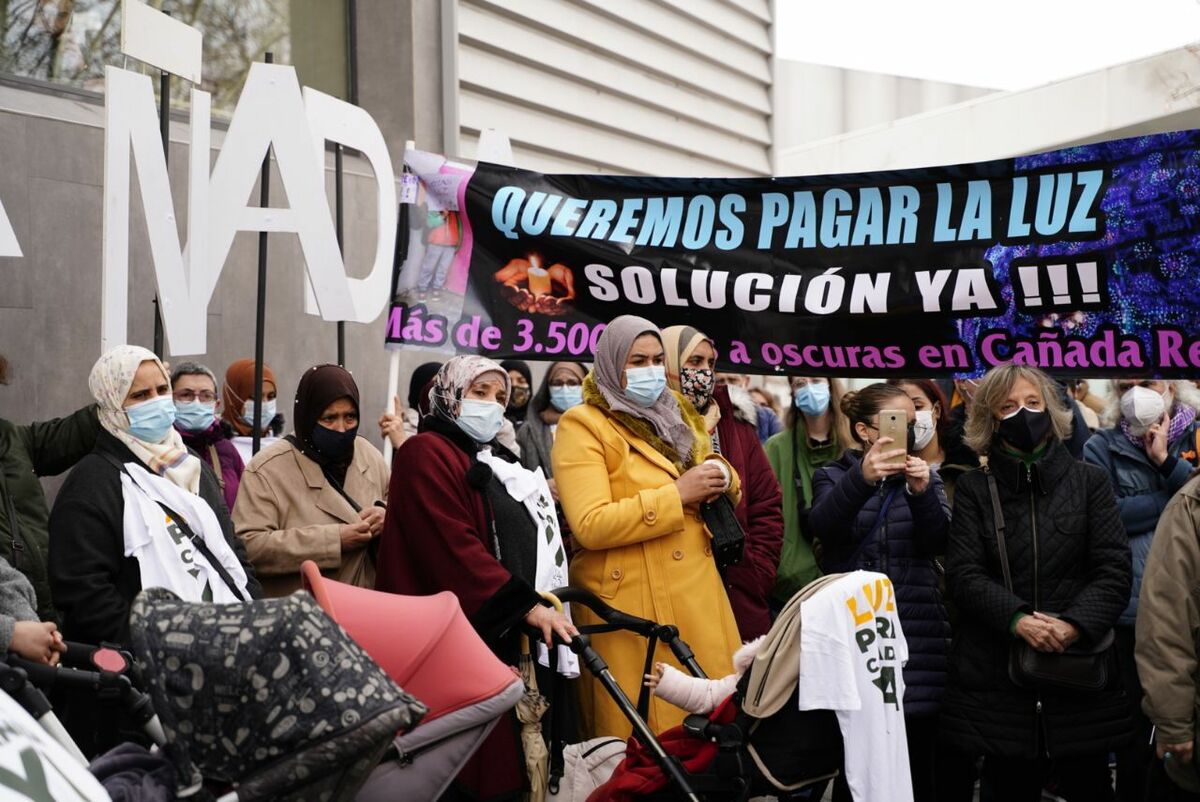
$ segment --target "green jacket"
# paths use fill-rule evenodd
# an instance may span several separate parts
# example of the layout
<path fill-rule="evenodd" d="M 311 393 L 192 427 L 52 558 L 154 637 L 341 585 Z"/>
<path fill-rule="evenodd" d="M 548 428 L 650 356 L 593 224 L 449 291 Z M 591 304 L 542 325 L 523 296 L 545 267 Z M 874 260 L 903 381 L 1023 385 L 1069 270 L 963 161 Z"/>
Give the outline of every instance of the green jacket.
<path fill-rule="evenodd" d="M 49 510 L 39 477 L 56 475 L 67 470 L 92 450 L 100 427 L 95 405 L 91 405 L 63 418 L 20 426 L 0 418 L 0 555 L 25 575 L 33 586 L 37 597 L 38 615 L 44 620 L 56 620 L 47 574 Z"/>
<path fill-rule="evenodd" d="M 785 602 L 806 585 L 821 576 L 812 548 L 812 533 L 802 534 L 803 525 L 812 502 L 812 477 L 816 470 L 839 457 L 842 450 L 835 437 L 829 445 L 811 448 L 801 423 L 800 432 L 790 427 L 768 439 L 764 446 L 767 457 L 781 486 L 784 523 L 784 539 L 774 594 L 777 600 Z M 804 513 L 800 511 L 803 498 Z"/>

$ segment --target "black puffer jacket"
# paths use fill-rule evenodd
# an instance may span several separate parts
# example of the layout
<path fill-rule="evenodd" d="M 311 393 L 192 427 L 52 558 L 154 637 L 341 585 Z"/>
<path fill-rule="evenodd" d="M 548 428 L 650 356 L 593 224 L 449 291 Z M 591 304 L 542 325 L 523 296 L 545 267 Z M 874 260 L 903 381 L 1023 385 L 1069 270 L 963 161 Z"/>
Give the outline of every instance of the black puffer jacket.
<path fill-rule="evenodd" d="M 1014 588 L 1010 593 L 1004 584 L 986 474 L 977 470 L 958 479 L 947 561 L 947 589 L 960 614 L 952 649 L 949 679 L 943 703 L 942 735 L 961 750 L 1030 760 L 1038 756 L 1039 708 L 1045 748 L 1053 758 L 1105 753 L 1124 742 L 1130 729 L 1129 708 L 1114 669 L 1107 689 L 1093 693 L 1022 689 L 1011 682 L 1007 674 L 1008 653 L 1015 636 L 1008 629 L 1016 612 L 1054 612 L 1075 625 L 1085 639 L 1096 640 L 1116 623 L 1128 600 L 1131 584 L 1131 556 L 1108 476 L 1098 467 L 1075 461 L 1061 442 L 1055 441 L 1044 456 L 1030 467 L 994 448 L 988 462 L 996 478 L 1006 527 L 1006 541 Z"/>
<path fill-rule="evenodd" d="M 950 632 L 947 612 L 942 602 L 934 556 L 944 552 L 949 524 L 949 508 L 938 473 L 933 472 L 926 492 L 916 495 L 907 495 L 903 478 L 894 478 L 874 485 L 863 477 L 860 451 L 847 450 L 840 459 L 818 470 L 813 477 L 813 502 L 808 526 L 821 541 L 822 554 L 820 566 L 827 574 L 861 569 L 883 573 L 891 579 L 899 607 L 900 618 L 910 657 L 904 668 L 904 709 L 906 715 L 935 715 L 944 688 Z M 876 527 L 885 501 L 888 507 Z"/>

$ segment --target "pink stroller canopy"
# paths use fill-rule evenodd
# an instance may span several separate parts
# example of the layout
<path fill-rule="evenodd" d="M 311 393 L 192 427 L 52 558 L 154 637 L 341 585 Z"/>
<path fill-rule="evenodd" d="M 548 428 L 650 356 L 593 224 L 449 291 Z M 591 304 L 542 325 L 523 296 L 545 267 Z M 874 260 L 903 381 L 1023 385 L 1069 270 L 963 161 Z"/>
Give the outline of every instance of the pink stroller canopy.
<path fill-rule="evenodd" d="M 304 586 L 326 613 L 341 626 L 394 681 L 425 704 L 429 711 L 422 720 L 426 723 L 497 696 L 514 684 L 514 671 L 499 660 L 480 638 L 463 613 L 455 595 L 447 591 L 428 597 L 407 596 L 358 588 L 323 577 L 314 561 L 306 561 L 301 568 Z"/>

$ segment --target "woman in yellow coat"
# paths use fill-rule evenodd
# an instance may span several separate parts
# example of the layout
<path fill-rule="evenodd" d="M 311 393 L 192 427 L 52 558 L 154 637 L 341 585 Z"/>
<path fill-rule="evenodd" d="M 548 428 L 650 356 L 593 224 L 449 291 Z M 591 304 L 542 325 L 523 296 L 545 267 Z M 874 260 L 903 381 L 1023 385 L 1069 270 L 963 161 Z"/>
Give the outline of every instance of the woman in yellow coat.
<path fill-rule="evenodd" d="M 739 494 L 738 476 L 721 457 L 713 454 L 703 420 L 666 387 L 663 346 L 658 328 L 643 318 L 622 315 L 611 322 L 597 342 L 594 369 L 584 381 L 584 403 L 569 409 L 559 421 L 552 457 L 561 503 L 579 548 L 570 565 L 571 585 L 592 591 L 619 611 L 677 626 L 708 675 L 720 677 L 733 672 L 732 655 L 740 645 L 737 626 L 710 548 L 710 535 L 699 514 L 699 502 L 727 492 L 736 505 Z M 628 696 L 636 700 L 643 680 L 646 641 L 630 632 L 593 635 L 593 643 Z M 585 678 L 580 687 L 581 716 L 586 736 L 628 736 L 632 728 L 597 682 Z M 680 724 L 685 712 L 653 697 L 648 725 L 656 732 Z M 572 610 L 577 625 L 598 624 L 590 612 L 578 606 Z M 660 645 L 656 659 L 680 667 L 667 648 Z"/>

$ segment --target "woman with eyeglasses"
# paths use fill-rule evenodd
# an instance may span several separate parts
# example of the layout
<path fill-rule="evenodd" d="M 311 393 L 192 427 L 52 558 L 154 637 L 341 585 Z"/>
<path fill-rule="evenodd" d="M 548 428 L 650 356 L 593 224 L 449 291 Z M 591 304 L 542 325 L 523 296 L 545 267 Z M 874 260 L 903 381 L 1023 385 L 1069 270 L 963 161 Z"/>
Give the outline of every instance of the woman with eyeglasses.
<path fill-rule="evenodd" d="M 184 362 L 174 369 L 171 379 L 175 409 L 175 427 L 186 446 L 198 454 L 212 466 L 221 488 L 227 506 L 231 511 L 236 501 L 239 484 L 244 470 L 244 463 L 231 439 L 232 431 L 219 418 L 221 404 L 215 374 L 204 365 L 194 362 Z"/>
<path fill-rule="evenodd" d="M 841 409 L 861 450 L 849 449 L 838 460 L 818 470 L 813 479 L 814 500 L 809 522 L 823 545 L 821 567 L 827 574 L 864 570 L 886 574 L 891 580 L 909 656 L 903 670 L 903 704 L 914 800 L 935 800 L 937 716 L 945 683 L 950 626 L 941 595 L 935 557 L 945 551 L 950 515 L 941 480 L 925 461 L 914 455 L 915 406 L 902 387 L 877 383 L 842 397 Z M 886 410 L 902 411 L 907 421 L 907 443 L 897 443 L 880 433 L 881 413 Z M 843 779 L 835 784 L 835 800 L 850 799 Z"/>

